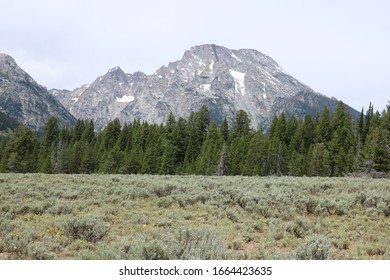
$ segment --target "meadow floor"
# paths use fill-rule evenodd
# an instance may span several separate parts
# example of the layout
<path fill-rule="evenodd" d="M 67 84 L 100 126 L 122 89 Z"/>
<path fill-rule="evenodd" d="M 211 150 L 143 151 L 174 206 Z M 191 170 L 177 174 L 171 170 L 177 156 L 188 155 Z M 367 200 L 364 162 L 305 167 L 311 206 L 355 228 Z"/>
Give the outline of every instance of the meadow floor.
<path fill-rule="evenodd" d="M 157 176 L 147 175 L 62 175 L 30 174 L 0 174 L 0 259 L 298 259 L 306 258 L 355 259 L 390 259 L 390 179 L 341 178 L 250 177 Z"/>

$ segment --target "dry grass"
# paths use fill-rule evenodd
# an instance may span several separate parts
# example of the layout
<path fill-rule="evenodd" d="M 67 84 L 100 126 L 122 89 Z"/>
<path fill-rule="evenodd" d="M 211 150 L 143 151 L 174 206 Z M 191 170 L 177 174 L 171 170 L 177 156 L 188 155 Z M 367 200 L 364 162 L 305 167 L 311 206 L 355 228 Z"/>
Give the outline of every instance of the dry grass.
<path fill-rule="evenodd" d="M 389 241 L 390 231 L 390 181 L 385 179 L 269 177 L 238 177 L 168 176 L 134 175 L 55 175 L 33 174 L 0 174 L 0 259 L 296 259 L 299 253 L 304 251 L 306 256 L 310 248 L 317 238 L 330 259 L 387 259 L 390 251 Z"/>

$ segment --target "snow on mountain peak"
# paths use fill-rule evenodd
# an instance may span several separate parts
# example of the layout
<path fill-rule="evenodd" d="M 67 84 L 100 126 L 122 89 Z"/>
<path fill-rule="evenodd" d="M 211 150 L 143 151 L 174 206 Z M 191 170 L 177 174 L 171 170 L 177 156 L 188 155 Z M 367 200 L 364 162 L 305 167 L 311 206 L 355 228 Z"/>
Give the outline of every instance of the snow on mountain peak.
<path fill-rule="evenodd" d="M 110 73 L 120 70 L 120 67 L 116 66 L 117 67 L 111 68 L 108 72 Z"/>

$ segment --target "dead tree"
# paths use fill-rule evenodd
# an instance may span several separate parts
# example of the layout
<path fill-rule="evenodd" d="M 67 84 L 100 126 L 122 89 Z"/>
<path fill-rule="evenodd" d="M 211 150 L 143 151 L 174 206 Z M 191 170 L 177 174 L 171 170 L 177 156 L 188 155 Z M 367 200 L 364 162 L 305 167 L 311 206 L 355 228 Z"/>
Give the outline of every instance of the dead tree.
<path fill-rule="evenodd" d="M 223 152 L 222 150 L 221 156 L 217 169 L 216 175 L 218 176 L 222 176 L 226 174 L 227 170 L 226 160 L 227 156 L 226 146 L 224 144 L 223 148 Z"/>

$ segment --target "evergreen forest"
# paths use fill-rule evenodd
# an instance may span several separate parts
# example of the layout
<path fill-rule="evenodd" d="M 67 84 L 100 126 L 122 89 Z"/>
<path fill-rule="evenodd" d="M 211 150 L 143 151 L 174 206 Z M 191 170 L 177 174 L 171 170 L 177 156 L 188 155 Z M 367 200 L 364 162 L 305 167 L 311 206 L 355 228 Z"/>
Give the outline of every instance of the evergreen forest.
<path fill-rule="evenodd" d="M 308 176 L 343 176 L 353 174 L 367 174 L 383 177 L 388 176 L 390 169 L 390 105 L 381 113 L 375 112 L 371 104 L 366 112 L 362 111 L 359 118 L 354 120 L 340 101 L 335 111 L 331 113 L 327 108 L 313 116 L 307 114 L 304 118 L 288 117 L 283 113 L 279 116 L 275 116 L 267 132 L 252 129 L 247 113 L 242 110 L 237 112 L 231 126 L 226 119 L 218 126 L 211 118 L 208 110 L 204 105 L 198 112 L 192 112 L 187 119 L 177 117 L 170 113 L 163 124 L 151 124 L 137 120 L 123 126 L 118 119 L 112 120 L 102 131 L 96 132 L 93 121 L 79 119 L 74 127 L 59 127 L 57 120 L 53 117 L 46 123 L 44 132 L 41 136 L 23 126 L 19 126 L 0 140 L 0 172 L 27 173 L 43 173 L 88 174 L 92 173 L 115 174 L 180 174 L 267 176 L 271 175 Z"/>

